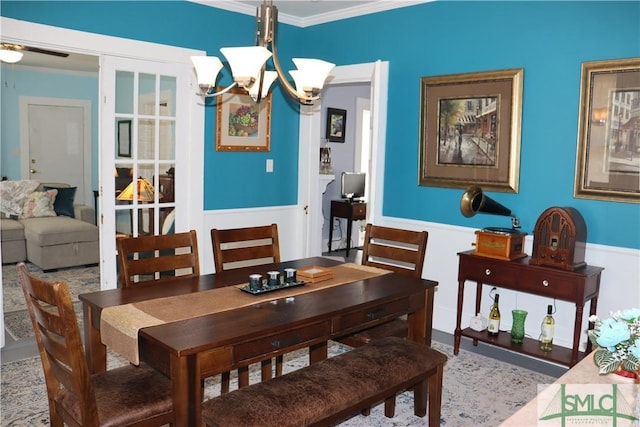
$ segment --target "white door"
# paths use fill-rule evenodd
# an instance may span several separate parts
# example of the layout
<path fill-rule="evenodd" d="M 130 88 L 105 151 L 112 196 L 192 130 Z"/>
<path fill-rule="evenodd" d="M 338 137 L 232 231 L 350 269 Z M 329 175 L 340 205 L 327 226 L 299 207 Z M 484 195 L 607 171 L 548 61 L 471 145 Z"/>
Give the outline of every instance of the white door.
<path fill-rule="evenodd" d="M 48 183 L 65 183 L 77 187 L 75 203 L 93 205 L 91 194 L 91 102 L 86 100 L 77 100 L 48 98 L 20 97 L 21 147 L 22 177 Z"/>
<path fill-rule="evenodd" d="M 183 216 L 186 193 L 178 190 L 185 187 L 188 165 L 188 152 L 177 148 L 177 141 L 186 141 L 188 137 L 187 102 L 192 92 L 190 88 L 189 67 L 183 65 L 105 56 L 101 59 L 101 88 L 104 102 L 102 106 L 101 185 L 100 202 L 101 208 L 103 268 L 101 272 L 103 279 L 103 287 L 112 288 L 117 284 L 115 240 L 120 236 L 156 235 L 176 231 L 175 218 Z"/>

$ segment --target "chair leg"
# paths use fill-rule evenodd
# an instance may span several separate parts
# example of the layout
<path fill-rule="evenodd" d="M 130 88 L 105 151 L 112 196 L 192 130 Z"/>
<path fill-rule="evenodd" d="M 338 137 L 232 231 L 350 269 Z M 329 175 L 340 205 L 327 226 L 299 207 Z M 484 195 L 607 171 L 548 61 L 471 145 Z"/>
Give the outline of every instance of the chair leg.
<path fill-rule="evenodd" d="M 442 394 L 443 374 L 444 364 L 439 364 L 435 373 L 429 377 L 428 382 L 429 415 L 429 427 L 436 427 L 440 426 L 441 406 Z"/>
<path fill-rule="evenodd" d="M 395 415 L 396 394 L 386 399 L 385 400 L 385 416 L 389 418 L 393 418 Z"/>
<path fill-rule="evenodd" d="M 272 378 L 273 374 L 272 367 L 272 363 L 271 359 L 266 359 L 268 360 L 263 360 L 261 363 L 261 379 L 263 382 L 268 380 Z"/>
<path fill-rule="evenodd" d="M 221 394 L 225 394 L 229 392 L 230 390 L 230 371 L 229 373 L 228 371 L 221 374 Z"/>
<path fill-rule="evenodd" d="M 238 388 L 240 388 L 245 387 L 249 385 L 249 367 L 245 366 L 243 367 L 238 368 Z"/>
<path fill-rule="evenodd" d="M 276 371 L 275 376 L 277 377 L 282 376 L 283 370 L 283 355 L 279 355 L 281 356 L 276 356 Z"/>
<path fill-rule="evenodd" d="M 427 399 L 428 387 L 427 378 L 425 377 L 422 381 L 417 384 L 413 389 L 414 397 L 414 413 L 416 416 L 423 417 L 426 415 L 427 409 Z M 430 380 L 436 374 L 432 374 L 428 379 Z"/>

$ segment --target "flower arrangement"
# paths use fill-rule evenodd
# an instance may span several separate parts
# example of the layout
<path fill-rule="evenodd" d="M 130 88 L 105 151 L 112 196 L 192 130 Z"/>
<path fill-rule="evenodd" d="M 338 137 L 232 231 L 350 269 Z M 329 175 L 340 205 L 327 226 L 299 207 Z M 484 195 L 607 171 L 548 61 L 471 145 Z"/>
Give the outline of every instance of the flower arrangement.
<path fill-rule="evenodd" d="M 599 347 L 594 354 L 594 362 L 599 368 L 599 375 L 608 374 L 620 369 L 633 373 L 637 373 L 640 363 L 640 309 L 634 308 L 610 313 L 611 317 L 603 320 L 595 316 L 590 316 L 589 321 L 595 323 L 595 327 L 587 332 L 592 344 Z"/>

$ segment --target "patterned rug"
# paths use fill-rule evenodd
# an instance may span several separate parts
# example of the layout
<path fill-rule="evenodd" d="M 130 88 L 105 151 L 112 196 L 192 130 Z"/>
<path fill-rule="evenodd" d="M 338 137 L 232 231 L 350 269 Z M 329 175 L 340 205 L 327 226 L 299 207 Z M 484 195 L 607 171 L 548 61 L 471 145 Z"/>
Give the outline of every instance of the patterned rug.
<path fill-rule="evenodd" d="M 29 317 L 21 287 L 18 280 L 16 265 L 2 265 L 3 305 L 5 317 L 5 330 L 16 340 L 33 337 L 33 331 L 31 321 Z M 66 283 L 70 291 L 72 300 L 78 301 L 78 294 L 100 290 L 99 270 L 98 266 L 61 269 L 57 271 L 45 273 L 33 264 L 26 263 L 28 270 L 35 276 L 45 280 L 54 282 L 58 281 Z M 73 304 L 80 323 L 82 320 L 82 306 L 77 302 Z"/>
<path fill-rule="evenodd" d="M 442 402 L 441 426 L 452 427 L 495 427 L 535 396 L 538 384 L 552 383 L 555 378 L 460 349 L 459 356 L 453 356 L 451 345 L 434 342 L 433 347 L 447 355 L 449 359 L 445 367 Z M 49 421 L 46 392 L 40 361 L 37 357 L 3 364 L 0 368 L 1 384 L 0 405 L 2 409 L 0 426 L 49 426 Z M 426 426 L 426 419 L 413 416 L 413 397 L 411 392 L 404 392 L 397 397 L 396 414 L 392 419 L 384 417 L 384 405 L 380 404 L 373 408 L 369 417 L 358 415 L 340 425 L 352 427 L 397 426 Z M 306 349 L 285 355 L 284 371 L 288 372 L 307 365 Z M 219 376 L 206 380 L 205 397 L 210 398 L 220 393 Z M 108 367 L 112 368 L 127 363 L 122 358 L 110 353 L 108 357 Z M 346 351 L 348 347 L 332 342 L 329 349 L 330 356 Z M 260 365 L 251 366 L 250 376 L 252 384 L 260 379 Z M 235 373 L 232 373 L 232 390 L 237 386 Z M 487 393 L 487 390 L 503 390 L 498 393 Z"/>

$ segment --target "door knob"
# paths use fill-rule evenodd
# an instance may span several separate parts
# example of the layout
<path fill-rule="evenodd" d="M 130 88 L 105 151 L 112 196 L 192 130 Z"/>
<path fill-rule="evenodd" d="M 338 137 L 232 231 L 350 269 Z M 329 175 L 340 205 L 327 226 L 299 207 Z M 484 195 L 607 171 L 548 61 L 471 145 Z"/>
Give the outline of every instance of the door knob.
<path fill-rule="evenodd" d="M 38 173 L 40 172 L 34 169 L 30 169 L 30 173 L 33 174 Z"/>

